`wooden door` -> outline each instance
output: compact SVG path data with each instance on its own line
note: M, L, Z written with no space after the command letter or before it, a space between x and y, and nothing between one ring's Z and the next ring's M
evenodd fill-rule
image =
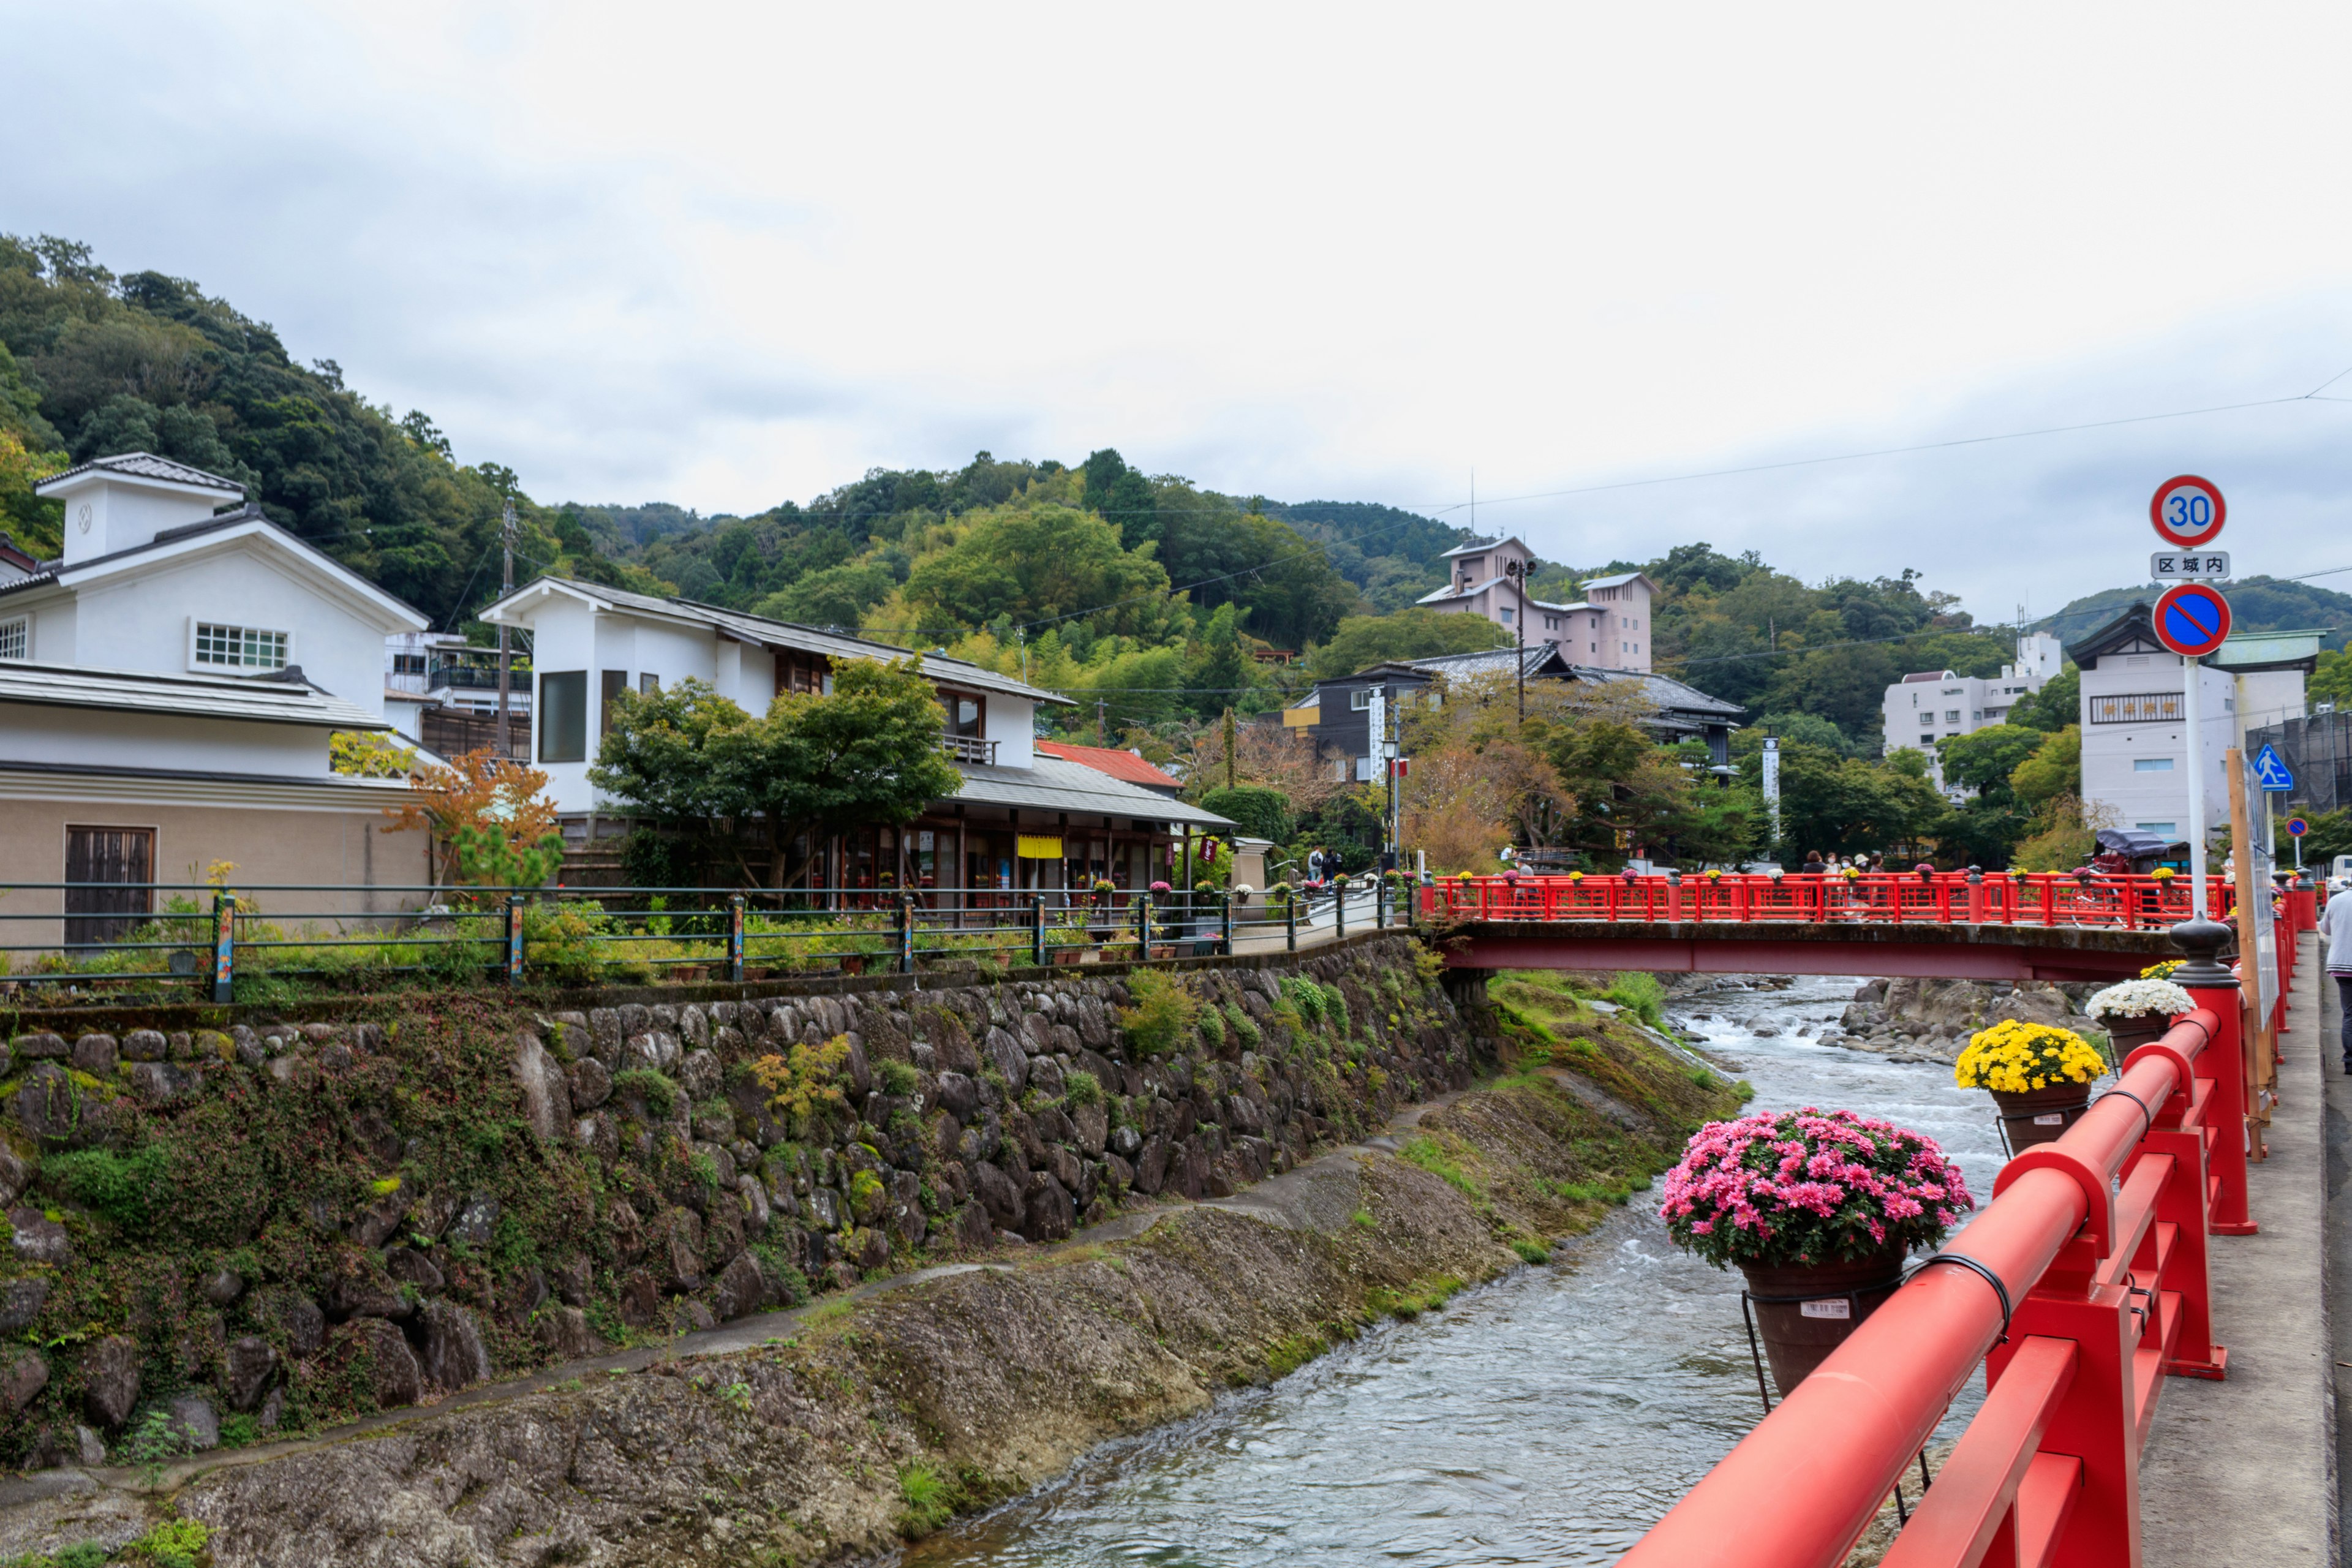
M152 828L68 826L65 881L75 885L66 891L66 942L70 946L97 946L121 940L152 914Z

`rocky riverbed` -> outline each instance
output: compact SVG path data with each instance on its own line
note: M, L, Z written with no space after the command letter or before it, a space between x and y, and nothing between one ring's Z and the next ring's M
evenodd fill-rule
M1867 981L1857 988L1835 1026L1820 1031L1822 1043L1885 1055L1896 1061L1955 1061L1972 1033L2013 1018L2066 1027L2088 1037L2104 1037L2104 1031L2079 1009L2101 986L2090 984L2017 983L1902 978Z

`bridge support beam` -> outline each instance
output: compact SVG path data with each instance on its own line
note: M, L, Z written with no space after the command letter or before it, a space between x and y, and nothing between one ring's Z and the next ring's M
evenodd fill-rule
M1436 943L1451 965L1483 970L1519 968L1713 973L1804 973L2011 981L2108 982L2135 975L2149 963L2178 954L2167 932L2086 929L1893 923L1875 925L1707 921L1613 922L1499 921L1476 922L1446 931Z

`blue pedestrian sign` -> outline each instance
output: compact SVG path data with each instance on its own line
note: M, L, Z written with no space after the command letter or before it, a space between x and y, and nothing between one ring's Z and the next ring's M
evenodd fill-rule
M2293 774L2271 745L2265 743L2252 763L2262 790L2266 793L2292 792L2295 786Z

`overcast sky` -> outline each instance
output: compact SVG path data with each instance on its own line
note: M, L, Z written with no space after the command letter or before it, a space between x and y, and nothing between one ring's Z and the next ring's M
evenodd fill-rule
M331 357L370 398L432 414L465 460L508 463L534 496L751 511L885 467L957 467L977 449L1075 461L1097 446L1226 491L1460 507L1475 476L1481 525L1518 530L1546 556L1591 563L1702 537L1818 577L1918 568L1994 619L2142 574L2147 493L2167 474L2200 470L2226 489L2240 574L2351 565L2352 403L2315 401L1746 476L1505 501L1624 480L2305 395L2352 365L2345 87L2352 11L2343 6L1267 6L173 5L0 0L10 103L0 228L85 238L110 267L182 274L277 326L298 358Z

